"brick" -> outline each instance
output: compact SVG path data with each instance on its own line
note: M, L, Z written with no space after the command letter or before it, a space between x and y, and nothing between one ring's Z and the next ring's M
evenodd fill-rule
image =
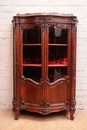
M0 90L4 90L4 91L7 90L12 90L13 88L13 77L9 76L3 76L5 77L0 77ZM1 94L1 91L0 92ZM4 95L3 94L3 96L4 96Z
M68 0L64 1L65 0L50 0L50 5L67 5L68 4Z
M12 98L13 94L12 90L0 90L0 104L7 103L8 103L12 102ZM5 95L5 96L4 97L4 95Z
M14 12L15 14L20 13L20 7L18 6L1 6L0 11L2 13L10 13Z
M86 54L87 50L87 48L85 46L81 45L82 46L78 46L77 50L80 55L81 52Z
M87 65L83 64L79 65L81 64L77 64L76 67L77 72L78 71L82 71L86 70L87 72ZM79 57L78 56L78 58L79 58Z
M10 4L11 6L14 5L12 6L17 5L15 6L20 5L20 1L18 0L10 0ZM26 0L24 0L24 1L25 1ZM21 2L22 2L22 1L21 0Z
M86 38L87 40L87 37L86 32L78 32L77 34L77 38L80 38L85 39ZM83 19L83 21L84 21L84 20Z
M80 77L79 74L77 77L79 78L76 78L76 82L84 85L85 84L87 84L87 77L83 76L84 77Z
M2 39L4 38L0 39L0 46L3 46L1 47L6 46L11 46L12 45L13 47L13 39L9 38L11 39Z
M6 63L6 64L3 63L3 64L0 65L0 72L2 69L3 71L8 71L9 70L9 71L12 71L13 70L13 67L11 67L11 64L13 65L12 63L11 64L8 64ZM10 62L12 61L12 60ZM9 58L8 58L9 59ZM11 59L12 59L12 58ZM9 60L8 60L9 61Z
M9 26L11 23L11 19L3 19L1 20L0 21L0 25L5 25Z
M13 108L12 103L6 104L5 102L4 104L0 104L0 110L4 110L8 109L11 110Z
M78 57L76 61L77 65L79 65L77 64L83 65L83 62L86 66L87 60L86 62L86 58L82 57L84 58L80 58L80 56L78 60ZM81 52L81 54L82 54L82 53Z
M0 0L0 5L10 5L10 0Z
M9 18L9 13L0 13L0 19L9 19L10 17Z
M3 70L5 71L1 70L3 71L0 70L0 77L9 76L7 75L12 76L13 76L12 70L8 71L10 70L7 71Z
M9 32L0 32L0 38L2 38L5 39L3 38L9 39L11 37L11 33Z
M83 22L85 27L86 25L87 27L87 18L83 19L79 19L79 23L78 24L79 26L83 26Z
M0 32L11 32L12 30L12 26L11 25L5 26L7 25L0 25Z
M83 78L87 77L87 71L83 70L85 71L77 71L77 76L81 77L85 77ZM85 81L84 80L84 82L85 82Z
M23 5L24 7L24 5L28 6L29 4L29 0L22 0L24 1L20 0L19 1L19 5ZM37 0L37 2L38 2L38 1Z
M29 13L33 13L37 12L37 10L35 6L29 6L31 7L27 6L20 6L20 13L24 13L22 14ZM39 8L39 7L38 6L38 8Z
M83 25L85 26L81 25L79 26L78 27L78 32L87 32L87 25Z
M11 45L9 46L2 46L2 48L0 48L0 55L2 58L2 59L7 58L8 58L8 57L13 55L13 46ZM0 61L1 63L1 60Z
M79 0L74 1L70 0L68 1L68 5L77 6L75 5L79 6L82 5L82 0L77 1Z
M39 5L37 6L42 5L49 5L49 0L30 0L30 5Z
M78 46L85 46L86 48L87 43L87 39L79 39L81 38L77 39L77 48L78 50Z

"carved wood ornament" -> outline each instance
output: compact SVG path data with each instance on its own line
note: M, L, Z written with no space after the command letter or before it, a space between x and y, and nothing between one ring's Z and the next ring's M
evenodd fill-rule
M75 107L76 103L75 98L75 94L76 60L76 41L77 25L76 25L78 21L76 16L70 15L61 14L53 13L38 13L32 14L26 13L28 14L18 14L14 16L12 21L13 23L13 31L14 37L13 35L14 59L14 73L13 77L14 81L14 91L13 104L13 108L15 112L15 119L18 119L21 110L24 109L32 112L36 112L45 115L49 114L53 112L58 112L66 109L70 111L70 116L72 120L74 116Z

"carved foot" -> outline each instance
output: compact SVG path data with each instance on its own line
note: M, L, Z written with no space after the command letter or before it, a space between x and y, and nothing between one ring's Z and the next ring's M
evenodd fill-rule
M70 112L70 116L71 120L74 120L74 114L75 110L71 110Z
M19 116L15 116L15 118L13 119L18 120Z
M73 116L76 109L75 110L76 101L74 100L71 105L70 112L70 116L72 121L74 118L74 116Z
M73 119L74 121L74 116L70 116L72 121Z
M15 111L15 115L14 119L17 120L18 120L20 111L18 110L19 111Z

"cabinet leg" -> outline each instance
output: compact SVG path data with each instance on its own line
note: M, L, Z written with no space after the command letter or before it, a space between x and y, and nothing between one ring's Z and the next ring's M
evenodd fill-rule
M75 110L70 110L70 117L72 121L74 118L74 114Z
M15 112L15 120L18 120L20 111L18 110L16 111Z
M70 112L70 116L72 121L74 118L74 113L76 109L75 108L76 102L75 98L71 105Z

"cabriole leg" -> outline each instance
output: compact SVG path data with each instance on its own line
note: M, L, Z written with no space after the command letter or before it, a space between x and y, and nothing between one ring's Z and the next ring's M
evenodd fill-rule
M20 111L19 110L15 110L15 118L14 116L15 120L18 120Z
M74 118L74 114L75 110L70 110L70 117L72 121Z

